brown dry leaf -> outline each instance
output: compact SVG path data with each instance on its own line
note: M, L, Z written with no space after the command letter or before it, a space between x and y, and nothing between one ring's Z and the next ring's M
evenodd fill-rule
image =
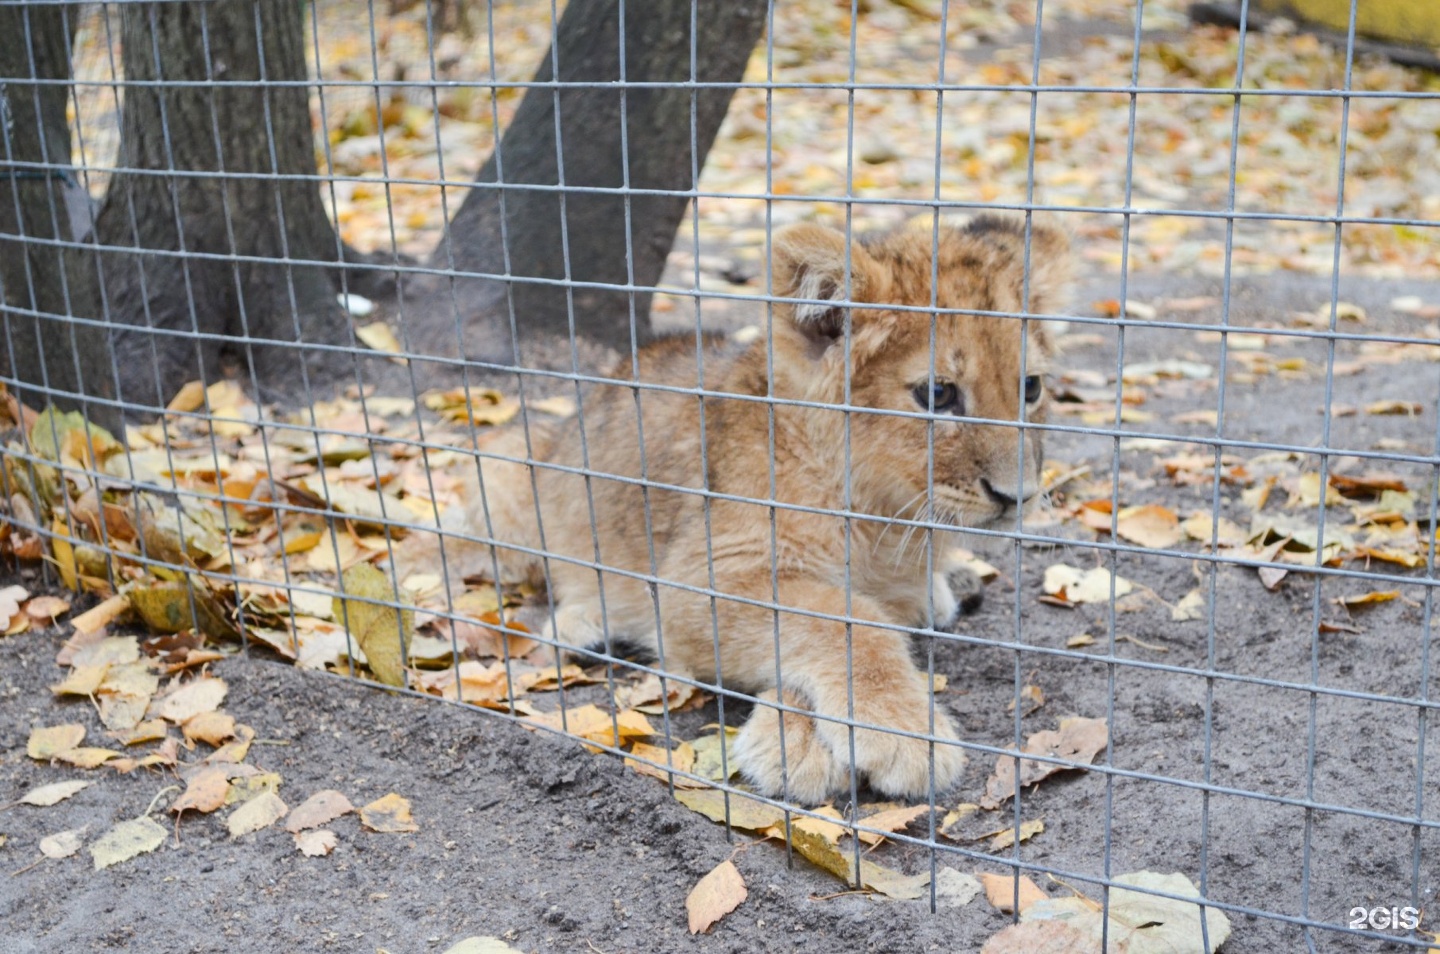
M168 834L166 829L146 815L117 824L91 844L89 850L92 856L95 870L102 869L156 849L164 842Z
M1039 900L1021 910L1022 925L1057 923L1081 935L1078 941L1068 936L1032 933L1022 937L1010 927L992 939L1003 942L996 947L986 944L985 953L1055 951L1061 954L1099 952L1102 938L1107 939L1111 949L1138 954L1169 954L1181 951L1213 954L1228 938L1231 928L1226 914L1214 908L1203 909L1204 927L1201 922L1202 910L1198 903L1157 896L1152 891L1200 900L1194 884L1185 874L1162 874L1146 871L1114 876L1117 886L1110 888L1108 908L1083 895ZM1060 938L1069 947L1018 946L1017 937L1048 943Z
M50 686L50 691L56 695L70 695L89 696L94 695L105 678L111 664L101 663L74 667L62 682Z
M999 829L980 836L973 840L992 839L988 849L992 852L1000 851L1013 846L1016 842L1016 828L1013 826ZM1040 818L1020 823L1018 840L1023 843L1045 830L1044 822Z
M926 815L931 807L927 804L914 806L893 808L859 819L857 824L884 832L892 833L903 830L918 819ZM867 845L877 845L886 840L884 835L873 831L857 830L858 838Z
M1274 591L1288 574L1288 570L1282 567L1270 566L1257 567L1257 573L1262 583L1267 590Z
M987 901L1001 913L1010 914L1016 912L1017 878L1013 875L986 873L975 873L984 888ZM1018 910L1023 914L1034 902L1048 900L1048 895L1027 876L1019 876L1018 881Z
M176 393L166 407L169 411L185 413L195 412L204 406L206 390L203 381L194 380L185 383Z
M1243 545L1248 534L1239 526L1227 518L1222 517L1218 522L1218 531L1213 515L1207 512L1199 512L1181 523L1181 528L1190 539L1209 545L1214 535L1217 547L1235 547Z
M378 321L360 326L355 329L356 337L372 350L396 353L403 351L401 343L391 328L382 321ZM404 359L398 359L403 363Z
M24 611L36 623L48 625L52 623L59 617L70 611L71 606L69 602L58 597L45 595L33 598L23 605Z
M83 836L88 826L60 832L41 839L38 846L41 853L46 857L53 860L57 860L72 856L78 851L83 842Z
M180 725L199 713L213 711L223 703L229 687L222 678L207 676L195 679L171 691L168 695L156 700L151 707L158 716L174 724Z
M528 717L521 724L532 723L559 730L596 744L614 747L622 745L630 739L648 737L656 734L652 726L643 714L630 710L621 711L613 716L592 703Z
M723 917L736 909L747 898L748 894L743 878L732 861L726 860L707 873L695 886L687 896L686 905L690 934L706 933Z
M389 577L368 563L360 563L345 571L342 577L344 592L366 600L334 596L332 609L335 620L341 622L360 645L370 669L378 681L390 686L404 686L406 650L414 630L414 612L412 608L398 609L364 600L409 603L408 595L393 586Z
M1071 766L1021 759L1019 784L1022 788L1036 783L1056 773L1089 764L1108 744L1107 720L1073 717L1061 720L1058 730L1047 730L1033 734L1026 740L1022 752L1026 754L1044 755L1077 763ZM996 769L986 784L986 792L978 804L987 809L997 808L1015 794L1015 757L1007 755L997 757Z
M662 691L661 679L651 672L638 682L623 684L617 687L614 698L617 709L632 709L652 715L661 715L667 708L672 711L684 705L694 695L694 686L674 679L668 679Z
M1045 697L1043 691L1037 685L1025 684L1021 689L1018 695L1020 701L1026 705L1025 715L1029 715L1045 704ZM1014 711L1016 704L1016 698L1011 698L1007 704L1007 711Z
M1177 515L1169 509L1156 505L1144 505L1124 508L1116 516L1116 532L1119 537L1147 548L1166 549L1173 548L1183 537Z
M86 731L84 725L73 723L50 727L36 728L31 731L27 744L27 753L30 758L45 761L56 757L59 753L76 748L83 741Z
M1394 415L1417 416L1423 413L1424 406L1418 402L1398 400L1383 400L1364 405L1365 413L1372 415Z
M93 783L87 780L69 780L40 786L29 791L16 800L20 803L40 807L49 807L71 797Z
M625 759L624 764L638 773L668 782L673 776L676 785L694 784L691 780L674 775L674 772L692 772L696 756L693 748L686 742L682 741L672 750L637 742L631 748L631 757ZM667 766L674 770L667 771Z
M151 630L161 633L177 633L194 627L194 616L191 611L192 589L183 581L151 581L131 587L127 593L131 606Z
M1335 602L1348 608L1357 608L1391 601L1399 598L1400 592L1396 590L1389 591L1374 591L1362 594L1349 595L1338 598Z
M717 789L678 790L673 794L677 801L694 811L707 817L714 821L724 823L727 819L732 827L755 831L762 831L781 824L786 814L783 808L763 802L736 792L727 793Z
M164 720L155 719L140 722L133 727L110 732L111 737L125 746L129 746L166 739L168 727Z
M338 791L331 789L314 793L296 808L290 815L284 826L286 830L295 833L325 825L338 818L355 810L352 804L345 795Z
M174 813L179 814L186 810L207 813L216 811L225 804L229 785L228 773L223 767L206 766L188 777L186 790L171 804L169 810Z
M78 747L55 753L54 760L75 766L79 768L95 768L114 758L119 757L120 753L115 751L97 747Z
M1043 586L1045 594L1070 603L1087 603L1110 602L1112 571L1102 566L1083 571L1065 564L1051 565L1045 572ZM1134 589L1130 581L1114 575L1114 598L1129 594Z
M318 857L330 854L339 842L334 832L324 829L317 830L294 832L294 838L297 849L304 855L310 857Z
M278 773L261 771L252 767L232 763L225 765L231 775L225 798L225 804L230 805L248 801L268 792L277 794L283 781ZM242 769L248 770L254 774L233 774Z
M1066 643L1067 648L1080 648L1095 645L1096 641L1094 637L1087 633L1079 633L1067 638Z
M1206 618L1206 598L1204 593L1197 587L1188 592L1181 600L1177 602L1171 611L1171 619L1176 622L1202 620Z
M287 813L287 807L277 794L267 791L243 803L226 818L226 825L232 839L269 827L281 818Z
M359 809L361 824L371 831L382 833L405 833L419 831L418 825L413 821L409 800L395 793L390 793Z
M234 737L236 724L234 716L217 711L199 712L185 720L180 726L187 741L201 741L218 748L226 741Z
M70 622L78 633L98 633L129 611L130 605L128 597L124 595L116 595L105 600L96 606L72 618ZM62 659L61 664L66 664Z
M23 619L28 624L28 618L22 613L21 605L28 597L28 591L25 587L18 585L12 585L0 589L0 630L8 629L14 619Z
M235 728L235 738L225 744L210 754L204 761L209 764L232 763L242 763L248 753L248 749L256 734L252 727L242 724L237 724Z

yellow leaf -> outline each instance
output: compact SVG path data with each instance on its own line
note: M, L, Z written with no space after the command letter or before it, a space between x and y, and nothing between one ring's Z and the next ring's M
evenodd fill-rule
M733 792L728 793L715 789L675 791L675 799L688 808L717 822L724 822L728 819L732 827L761 832L782 822L786 813L782 808Z
M1008 914L1015 912L1018 885L1018 909L1022 914L1032 904L1038 901L1048 900L1048 895L1028 877L1022 876L1017 879L1012 875L985 873L977 873L976 877L984 887L987 901L1000 912Z
M1016 830L1013 826L996 830L980 836L974 840L992 839L988 851L999 851L1014 845L1016 840ZM1045 828L1043 820L1037 819L1024 822L1019 826L1019 841L1025 842L1035 835L1043 832Z
M260 830L273 824L287 813L287 808L278 795L273 792L266 792L245 802L227 817L226 824L232 839Z
M110 667L108 661L96 664L74 667L63 681L50 687L53 694L60 695L71 695L90 696L94 694L104 679Z
M58 753L75 748L83 741L86 730L82 724L65 724L57 726L32 729L27 744L27 753L30 758L43 761L54 758Z
M362 807L359 811L361 823L367 829L381 833L402 833L419 831L419 826L413 821L409 800L392 792Z
M366 345L374 350L393 353L397 353L403 350L400 342L392 330L382 320L357 327L355 334Z
M317 792L309 797L291 813L284 826L286 830L295 833L325 825L338 818L355 810L348 798L341 792L331 789Z
M235 718L231 715L215 711L206 711L195 714L181 724L182 731L187 740L204 742L212 746L218 747L235 735Z
M1343 596L1337 601L1347 607L1357 607L1392 601L1400 596L1399 591L1374 591L1362 594Z
M392 607L336 595L333 601L334 619L344 624L364 652L370 669L378 681L393 686L405 685L404 655L414 628L414 610L409 608L398 610ZM398 593L388 577L369 564L361 563L345 571L342 580L345 593L373 600L409 602L403 591Z
M203 813L213 812L224 806L229 787L228 774L224 767L206 766L191 774L187 781L187 788L170 806L169 811L179 814L187 810Z
M723 917L737 908L747 897L748 893L742 877L733 862L726 860L708 873L696 884L687 897L686 902L690 934L706 933Z
M187 413L196 411L204 406L205 394L205 387L202 381L195 380L185 383L165 407L170 411Z
M695 753L690 744L682 741L672 750L637 742L631 748L631 758L625 758L625 765L640 774L668 781L675 772L692 772L695 760ZM685 784L691 780L676 776L675 784ZM667 766L674 771L668 771Z
M165 828L146 815L117 824L94 842L89 848L96 871L154 850L163 843L168 834Z
M40 807L48 807L67 799L92 784L89 780L71 780L53 783L34 788L18 799L19 803Z
M203 677L192 681L176 689L161 699L157 700L158 709L157 713L161 718L178 725L198 714L216 710L222 703L229 688L223 679L212 677Z
M119 753L111 750L95 747L78 747L56 753L54 760L73 765L79 768L95 768L114 758L118 757Z

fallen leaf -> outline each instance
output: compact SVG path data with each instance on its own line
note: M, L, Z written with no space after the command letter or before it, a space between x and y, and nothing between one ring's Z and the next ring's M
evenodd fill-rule
M89 610L74 617L69 622L80 633L95 633L103 630L105 626L116 621L131 609L128 597L124 595L118 595L109 598Z
M1094 645L1096 641L1094 637L1087 633L1080 633L1067 638L1066 643L1067 648L1080 648Z
M365 600L334 596L332 609L335 620L341 622L360 645L370 669L378 681L391 686L405 686L404 668L408 644L414 629L414 611L410 608L401 609L366 601L371 600L408 603L408 595L393 586L389 577L368 563L360 563L345 571L341 579L345 593Z
M1256 567L1259 578L1267 590L1274 591L1287 575L1289 571L1283 567L1269 566Z
M999 829L980 836L974 840L992 839L988 849L992 852L999 851L1013 846L1016 842L1016 828L1012 826ZM1018 830L1018 840L1023 843L1046 829L1043 820L1036 819L1021 823Z
M361 824L371 831L383 833L402 833L419 831L419 827L412 819L410 801L395 793L390 793L359 809Z
M1177 622L1199 620L1206 619L1206 601L1205 594L1197 587L1188 592L1174 607L1171 611L1171 620Z
M1073 717L1061 720L1058 730L1047 730L1035 733L1026 739L1022 752L1026 754L1044 755L1077 763L1069 766L1020 758L1019 787L1023 788L1036 783L1058 772L1082 767L1092 762L1108 743L1107 720ZM1014 795L1016 789L1015 756L1002 755L997 758L995 771L986 784L986 792L978 804L987 809L997 808Z
M738 771L734 757L735 739L739 729L727 726L717 733L706 735L690 741L690 745L695 755L695 762L692 771L699 776L716 781L726 781Z
M120 753L99 747L78 747L55 753L54 760L82 768L95 768L114 758L119 757Z
M1227 518L1221 517L1217 524L1212 514L1204 512L1193 515L1181 524L1181 528L1189 538L1207 545L1212 544L1212 536L1215 545L1221 547L1235 547L1243 544L1247 535L1241 527Z
M284 826L286 830L295 833L325 825L338 818L355 810L348 798L339 791L331 789L314 793L291 812Z
M295 832L294 838L297 849L304 855L310 857L318 857L330 854L339 842L334 832L324 829Z
M1109 890L1108 923L1104 906L1082 895L1063 898L1045 898L1021 909L1022 922L1056 921L1083 935L1088 946L1045 950L1096 951L1105 936L1112 948L1134 954L1164 954L1181 951L1214 952L1227 940L1231 929L1227 915L1213 907L1204 909L1205 929L1202 934L1200 905L1156 896L1145 891L1161 891L1172 895L1199 898L1199 893L1189 878L1180 873L1165 875L1145 871L1114 876L1117 885L1129 885L1143 890L1115 886ZM986 952L1022 949L1001 947L992 949L987 943ZM1023 950L1036 952L1042 948L1031 947ZM1209 947L1203 944L1208 935Z
M111 664L101 663L74 667L61 682L50 686L50 691L56 695L69 695L90 696L94 695L106 677Z
M229 777L224 768L207 766L196 772L188 778L186 790L170 805L169 810L178 815L188 810L204 813L214 812L225 805L229 784Z
M1039 901L1048 900L1048 895L1033 882L1029 877L988 873L976 873L976 877L983 887L988 902L1001 913L1010 914L1016 911L1016 901L1018 889L1018 909L1022 914L1033 904Z
M1362 594L1349 595L1338 598L1336 602L1348 608L1362 607L1391 601L1397 599L1400 595L1399 590L1375 591Z
M689 930L691 934L707 933L721 918L733 911L746 900L748 893L742 876L732 861L726 860L707 873L688 894L685 902L688 915Z
M727 793L717 789L677 790L673 797L688 808L717 822L728 822L732 827L755 831L762 831L782 823L786 813L782 808L733 792Z
M83 842L82 840L86 827L59 832L41 839L38 848L44 856L53 860L63 859L77 853Z
M1378 416L1393 415L1417 416L1423 413L1424 406L1418 402L1398 400L1382 400L1365 405L1364 409L1365 413Z
M355 331L356 337L371 349L386 352L397 353L402 351L401 343L392 330L383 322L377 321L357 327Z
M1043 589L1046 594L1071 603L1110 602L1112 571L1101 566L1085 571L1063 564L1051 565L1044 573ZM1121 577L1114 576L1114 597L1119 598L1133 591L1133 583Z
M944 866L939 866L936 873L935 884L935 898L937 908L952 908L966 906L983 890L980 882L972 875Z
M58 753L73 749L83 741L86 731L83 725L75 723L43 728L36 728L31 731L27 744L27 753L30 758L43 761L53 759Z
M48 624L52 623L59 617L70 611L71 606L69 602L58 597L45 595L37 597L28 601L23 607L26 614L37 623Z
M231 775L225 798L225 805L231 805L248 801L268 792L277 794L283 781L278 773L261 771L234 763L227 763L222 766L232 773L240 769L249 769L256 774Z
M179 726L199 713L216 710L223 702L229 688L224 680L216 677L201 677L188 682L156 701L152 706L157 716Z
M17 801L24 804L40 807L48 807L68 799L93 783L87 780L70 780L39 786L29 791L20 797Z
M266 792L243 803L226 818L226 825L232 839L266 828L286 815L288 809L278 795L273 792Z
M894 808L858 819L857 824L877 831L856 830L858 838L867 845L877 845L885 840L885 835L880 833L891 833L902 830L921 817L927 814L930 808L928 804Z
M157 849L167 838L167 830L146 815L120 823L103 834L91 844L89 849L96 871Z
M1087 934L1062 921L1046 920L1012 924L987 940L979 954L1101 954L1101 947ZM1122 949L1112 943L1109 949L1117 951ZM1126 954L1132 949L1124 947Z
M181 725L182 732L187 740L204 742L217 748L227 740L234 737L236 721L232 715L212 710L197 713L184 721Z
M695 760L695 752L688 743L682 741L672 750L637 742L631 747L631 757L625 759L623 764L640 774L668 781L673 777L676 785L689 783L690 780L674 775L674 772L692 772Z

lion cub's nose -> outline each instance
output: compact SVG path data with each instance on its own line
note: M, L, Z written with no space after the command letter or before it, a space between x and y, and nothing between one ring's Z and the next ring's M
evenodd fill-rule
M1003 490L996 487L986 478L981 477L980 483L987 496L994 502L1008 508L1016 506L1018 501L1013 491ZM1038 486L1032 487L1027 486L1025 499L1027 503L1038 491Z

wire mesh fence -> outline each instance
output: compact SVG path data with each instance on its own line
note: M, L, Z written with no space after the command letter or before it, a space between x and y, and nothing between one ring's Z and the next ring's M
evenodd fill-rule
M732 832L760 832L861 890L944 908L963 872L988 873L991 904L1012 916L987 951L1171 942L1173 950L1429 949L1437 833L1428 732L1435 550L1440 274L1439 94L1432 75L1382 59L1360 0L1338 34L1218 5L1053 3L524 3L20 2L2 8L0 275L7 359L4 544L10 560L103 601L73 625L82 636L126 618L196 652L233 646L576 737L649 776ZM144 715L101 686L101 721L123 733Z

